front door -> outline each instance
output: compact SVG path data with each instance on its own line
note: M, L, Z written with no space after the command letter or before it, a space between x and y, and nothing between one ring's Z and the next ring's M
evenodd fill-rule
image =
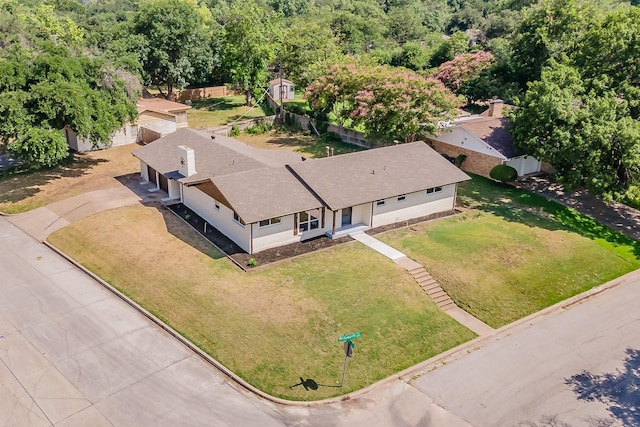
M347 207L349 208L343 208L342 211L342 220L341 224L342 226L351 225L352 221L352 207Z

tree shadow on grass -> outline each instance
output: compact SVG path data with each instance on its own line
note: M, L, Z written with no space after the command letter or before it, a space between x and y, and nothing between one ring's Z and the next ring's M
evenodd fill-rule
M239 102L233 98L227 97L221 97L219 98L211 98L195 100L192 101L192 108L202 110L214 111L221 110L230 110L238 107L243 105L243 102Z
M62 178L73 178L82 176L88 173L88 170L102 163L108 162L104 159L95 159L80 155L74 155L65 160L62 164L53 168L35 170L31 169L21 168L3 172L0 176L0 203L16 203L35 195L41 191L41 187L54 182Z
M483 177L471 174L473 180L462 183L459 187L458 200L460 204L478 210L491 213L507 221L519 223L552 231L559 230L573 232L590 239L603 239L615 246L632 246L635 257L640 257L640 242L629 237L580 213L576 210L542 196L523 189L501 184Z
M595 374L585 371L566 379L565 383L571 387L580 401L597 401L607 405L609 411L615 419L621 421L624 426L633 427L640 427L640 350L627 348L626 352L627 356L622 369L613 373Z

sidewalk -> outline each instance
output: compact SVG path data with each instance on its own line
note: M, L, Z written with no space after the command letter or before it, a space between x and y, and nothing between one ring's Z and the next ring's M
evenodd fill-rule
M583 214L628 236L636 240L640 240L640 211L632 208L621 203L614 202L610 204L584 190L569 191L565 191L561 185L557 183L551 182L544 176L531 177L527 177L517 182L518 186L533 192L544 196L557 202L572 208Z

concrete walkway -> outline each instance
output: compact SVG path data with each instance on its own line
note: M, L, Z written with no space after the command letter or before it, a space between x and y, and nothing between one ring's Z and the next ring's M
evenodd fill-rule
M403 253L368 235L361 231L349 234L349 236L374 250L392 260L397 264L409 272L414 269L423 267L422 265L410 259ZM466 327L480 336L484 336L492 334L495 330L470 314L455 305L451 305L444 312Z
M103 211L135 204L141 202L159 201L167 194L163 192L150 192L141 184L135 184L85 193L23 213L5 216L7 220L26 232L40 242L44 241L50 234L76 221Z
M349 237L360 242L381 254L388 258L394 261L407 256L405 254L389 246L378 240L373 237L366 234L362 231L358 231L354 233L349 233Z

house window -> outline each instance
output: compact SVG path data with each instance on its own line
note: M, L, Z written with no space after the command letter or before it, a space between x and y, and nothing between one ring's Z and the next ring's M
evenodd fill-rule
M438 187L430 188L425 191L427 192L425 193L430 194L438 192L441 192L443 187L439 186Z
M400 202L406 200L406 195L400 195L399 197L398 195L397 201Z
M298 215L298 227L300 232L303 232L311 230L318 229L319 227L319 223L320 211L317 209L301 212Z
M380 200L376 201L376 206L384 206L385 204L385 200Z
M233 214L233 218L235 222L236 222L243 227L245 226L244 222L242 220L237 213L237 212L234 211Z
M281 222L281 217L275 217L269 219L263 220L259 222L259 227L265 227L270 225L277 224Z

